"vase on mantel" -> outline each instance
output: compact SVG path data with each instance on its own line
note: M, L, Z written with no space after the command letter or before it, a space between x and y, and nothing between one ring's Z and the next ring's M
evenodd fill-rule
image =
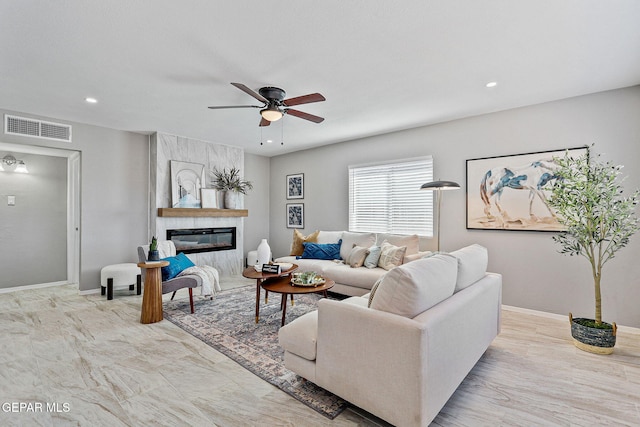
M224 201L224 208L227 209L238 209L239 207L239 203L240 193L231 190L227 190L226 192L225 190Z
M267 243L267 239L262 239L260 244L258 245L257 250L258 265L261 266L270 262L271 258L271 250L269 244Z

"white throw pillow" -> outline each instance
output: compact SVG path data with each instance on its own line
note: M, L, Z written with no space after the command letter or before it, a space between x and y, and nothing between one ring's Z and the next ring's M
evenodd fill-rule
M346 231L342 233L342 242L340 250L340 255L343 260L346 260L354 245L368 248L374 244L376 238L374 233L362 233L346 232Z
M448 254L438 254L431 257L419 260L394 268L384 275L371 292L370 303L371 308L400 315L405 317L412 318L453 295L456 283L458 259Z
M455 292L457 292L469 286L482 278L486 273L488 262L488 252L486 248L478 244L474 244L450 253L458 259L458 271Z
M385 241L381 244L381 252L380 257L377 265L386 270L390 270L402 264L406 250L406 246L400 247L395 246Z

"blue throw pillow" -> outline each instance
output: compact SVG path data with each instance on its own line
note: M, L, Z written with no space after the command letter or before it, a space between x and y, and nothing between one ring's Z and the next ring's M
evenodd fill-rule
M169 280L177 276L181 272L187 268L196 265L182 252L177 255L173 257L168 257L163 259L164 261L168 261L169 265L161 268L162 276L162 280L165 281Z
M340 259L340 249L342 240L340 239L338 243L330 244L325 244L311 243L307 242L303 243L304 247L304 252L300 258L305 259L312 259L331 260Z

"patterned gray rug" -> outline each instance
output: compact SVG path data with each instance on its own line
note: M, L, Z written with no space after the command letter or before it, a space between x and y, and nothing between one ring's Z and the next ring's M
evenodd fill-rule
M270 294L268 304L264 305L264 291L260 308L260 322L255 324L255 284L244 287L222 291L212 300L200 300L195 303L195 314L190 314L188 298L164 302L164 317L184 330L232 359L248 370L320 413L331 419L335 418L348 406L347 402L310 382L303 382L301 378L284 367L283 351L279 345L277 336L281 320L280 302L282 297L278 294ZM287 305L287 323L303 314L316 309L316 303L321 296L314 294L295 296L295 306Z

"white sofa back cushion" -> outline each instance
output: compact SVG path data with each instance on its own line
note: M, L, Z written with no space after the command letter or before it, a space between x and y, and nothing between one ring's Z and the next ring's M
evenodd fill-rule
M342 237L343 231L324 231L320 230L317 239L317 243L324 244L337 243Z
M379 233L377 236L377 245L381 245L385 241L395 246L401 247L407 246L406 255L411 255L415 254L419 252L419 239L418 235L404 235L385 233Z
M458 259L458 267L457 280L455 290L457 292L469 286L482 278L486 274L488 263L488 252L486 248L478 244L474 244L449 253Z
M405 317L412 318L453 295L456 283L458 264L457 258L448 254L438 254L427 258L418 260L396 267L385 274L372 290L370 300L370 308L396 314Z
M354 246L360 246L368 248L374 244L376 240L376 233L362 233L348 232L346 231L342 233L342 242L340 250L340 255L343 260L346 260L349 254Z

